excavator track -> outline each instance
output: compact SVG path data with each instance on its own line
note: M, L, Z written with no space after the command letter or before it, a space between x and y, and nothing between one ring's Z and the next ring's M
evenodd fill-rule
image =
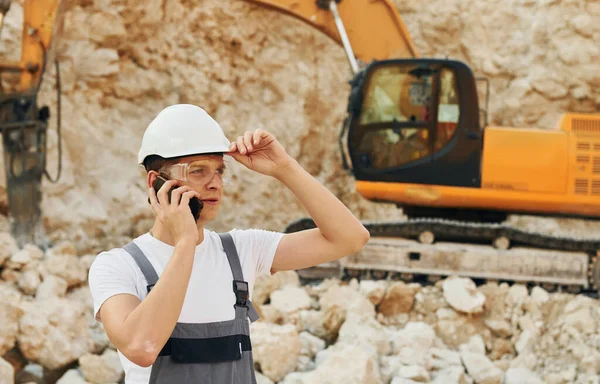
M299 271L302 278L308 280L328 277L355 278L388 278L431 283L451 274L472 277L476 282L499 281L526 283L530 285L540 285L549 291L565 291L596 296L600 290L600 238L579 238L544 234L513 227L504 223L466 222L436 218L412 218L405 221L381 222L362 222L371 234L371 239L361 252L338 261ZM311 218L303 218L288 225L285 232L293 232L316 227Z

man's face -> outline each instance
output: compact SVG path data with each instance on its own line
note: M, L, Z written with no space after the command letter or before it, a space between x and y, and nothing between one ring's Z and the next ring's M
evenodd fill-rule
M223 156L219 155L198 155L180 158L177 163L166 167L167 173L171 179L181 180L182 185L190 186L200 194L200 198L204 205L198 222L202 224L209 222L215 219L223 196L223 180L228 171Z

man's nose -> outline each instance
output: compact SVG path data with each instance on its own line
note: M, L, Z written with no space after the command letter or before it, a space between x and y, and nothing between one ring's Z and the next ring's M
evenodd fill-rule
M220 175L216 172L214 172L212 177L206 185L207 189L221 189L223 185L222 179L221 179Z

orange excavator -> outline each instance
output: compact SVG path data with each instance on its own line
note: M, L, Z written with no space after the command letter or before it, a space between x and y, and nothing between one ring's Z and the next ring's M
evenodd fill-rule
M53 63L53 43L61 33L64 1L56 0L26 0L22 2L23 10L23 26L20 61L12 61L0 60L0 73L3 77L0 81L0 130L2 134L8 204L7 211L12 232L20 247L29 242L43 247L47 245L41 221L41 179L44 174L53 182L57 181L61 170L53 180L46 169L46 142L48 122L51 110L47 107L38 107L37 98L43 75L49 63ZM0 30L11 5L10 0L0 0ZM57 114L59 134L59 150L60 148L60 115Z
M586 239L559 237L524 231L506 224L507 215L514 214L600 219L600 114L564 113L555 130L489 126L487 122L488 91L484 108L480 107L476 78L467 64L455 60L420 57L395 6L388 0L246 0L299 19L329 36L344 48L353 73L346 117L340 135L340 146L344 167L355 177L357 193L370 201L392 203L402 208L408 219L404 221L365 223L371 233L371 240L362 251L339 262L300 272L306 278L340 272L345 276L412 279L424 276L434 281L444 276L459 274L477 279L541 284L548 289L566 289L572 292L600 290L599 238ZM286 229L291 232L315 226L310 219L300 219ZM477 247L482 242L495 246ZM408 237L419 241L405 242Z

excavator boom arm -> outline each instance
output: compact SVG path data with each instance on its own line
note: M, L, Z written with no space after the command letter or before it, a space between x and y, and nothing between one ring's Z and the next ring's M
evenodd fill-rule
M26 0L23 4L23 24L21 58L19 62L10 62L4 61L0 62L0 71L20 72L19 92L33 92L39 86L47 63L52 60L53 49L53 43L62 30L62 15L66 2L62 0ZM9 0L2 0L0 23L3 22L4 17L10 6Z
M396 8L390 0L338 0L336 5L353 51L356 58L366 63L376 60L381 60L391 58L417 58L418 54L405 25ZM328 0L245 0L253 3L271 8L290 15L308 24L326 34L339 44L343 43L333 15L330 9Z

